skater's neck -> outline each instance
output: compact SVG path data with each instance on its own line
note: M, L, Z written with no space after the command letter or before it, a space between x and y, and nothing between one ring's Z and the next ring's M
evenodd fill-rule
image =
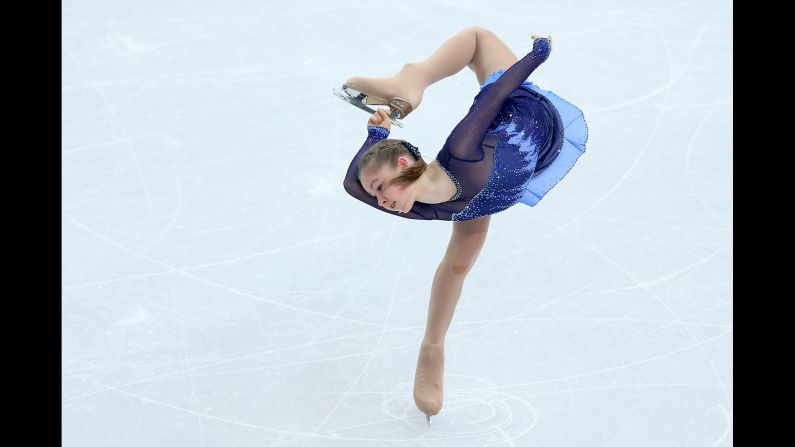
M417 181L419 182L415 191L415 200L421 202L429 204L435 204L449 201L452 196L457 192L456 186L447 174L441 169L436 160L430 163L425 171Z

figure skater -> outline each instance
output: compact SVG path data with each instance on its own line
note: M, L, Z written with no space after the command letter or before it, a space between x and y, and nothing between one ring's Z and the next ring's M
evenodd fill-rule
M491 216L520 202L533 207L568 172L585 149L587 128L583 114L578 108L549 91L542 90L525 79L548 57L551 50L551 39L532 35L533 49L520 60L492 31L474 26L453 36L423 62L405 64L397 75L387 78L352 77L343 84L343 89L366 98L366 104L388 104L392 113L380 108L368 120L366 141L350 163L344 183L345 190L359 201L393 215L412 219L453 221L452 235L444 257L436 270L432 286L425 333L420 347L412 395L417 406L429 419L441 410L443 402L444 341L466 277L483 247ZM456 73L468 66L476 75L480 90L468 112L453 130L433 161L427 165L416 147L404 140L388 139L392 119L403 119L419 107L425 87Z

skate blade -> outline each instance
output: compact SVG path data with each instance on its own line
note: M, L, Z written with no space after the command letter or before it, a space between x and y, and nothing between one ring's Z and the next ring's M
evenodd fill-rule
M333 88L333 94L348 103L371 114L377 113L377 111L367 106L366 103L367 95L348 87L343 89ZM392 109L390 115L390 119L392 123L401 128L404 128L403 123L398 119L400 111Z

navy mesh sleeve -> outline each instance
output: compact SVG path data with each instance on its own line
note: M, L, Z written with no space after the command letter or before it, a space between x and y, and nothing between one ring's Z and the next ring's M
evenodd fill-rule
M487 131L508 97L522 84L537 67L547 59L551 50L549 40L545 38L538 38L534 42L532 51L516 62L492 85L470 109L468 113L453 130L442 149L448 151L450 155L461 160L470 161L478 161L483 159L483 150L481 144Z
M387 209L378 205L376 197L369 194L361 184L357 176L358 160L370 146L388 137L389 135L389 130L379 126L370 125L368 128L368 135L364 143L352 160L349 166L343 185L346 192L358 200L379 210L393 215L413 219L432 220L439 218L431 208L425 209L417 201L410 212L401 213Z

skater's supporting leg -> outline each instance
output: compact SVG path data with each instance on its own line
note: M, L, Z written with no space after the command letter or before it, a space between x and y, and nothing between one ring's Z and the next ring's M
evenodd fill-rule
M446 253L437 270L433 281L427 319L424 343L443 344L448 329L461 293L466 275L470 271L485 242L491 215L472 220L453 222L454 228Z
M418 408L426 414L430 424L430 415L438 414L443 404L444 339L462 290L464 280L480 252L486 237L490 216L486 216L478 219L454 222L453 234L446 253L436 272L433 283L425 334L421 346L415 375L413 397Z

